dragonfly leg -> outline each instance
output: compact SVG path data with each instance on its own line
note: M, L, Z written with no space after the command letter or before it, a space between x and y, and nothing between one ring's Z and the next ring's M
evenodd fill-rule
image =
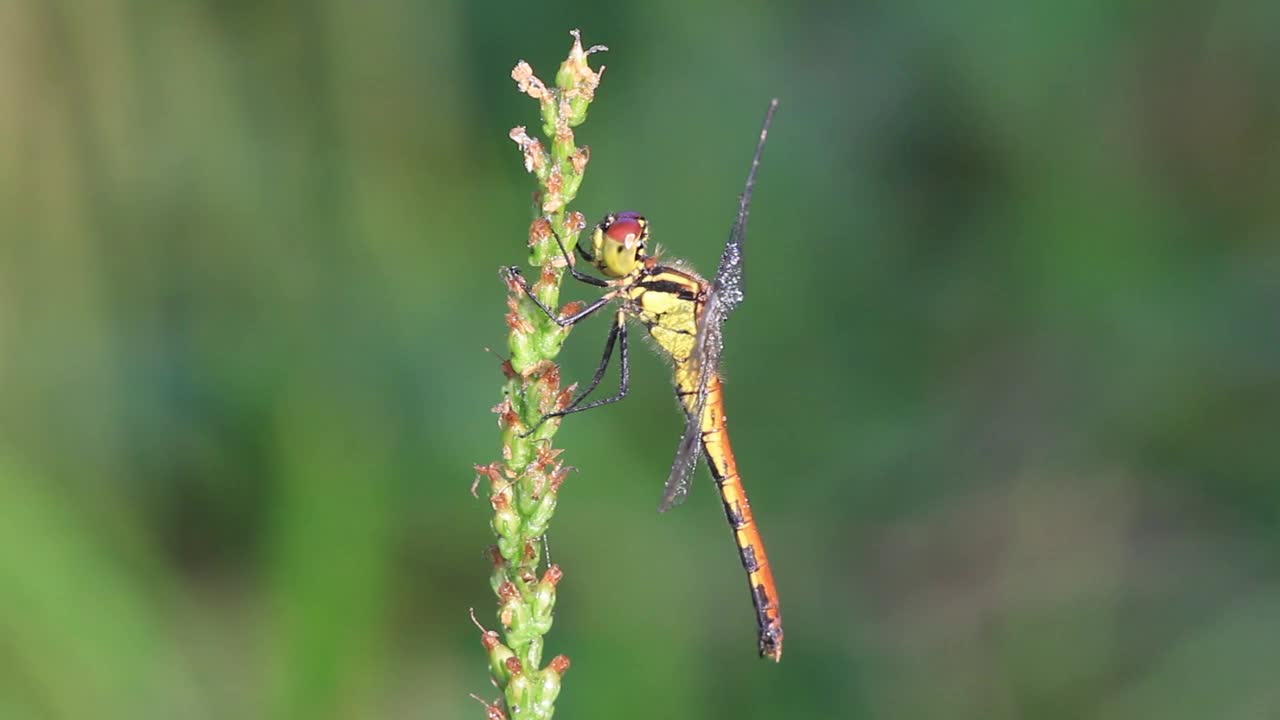
M598 287L608 287L608 281L601 279L580 271L576 267L570 254L559 235L555 230L548 218L548 227L551 231L561 251L568 269L573 277L581 282Z
M544 419L559 417L591 409L619 401L625 398L629 392L630 374L627 327L624 314L620 312L613 328L601 362L592 381L587 388L576 397L565 409L547 414ZM580 404L598 385L609 363L615 339L619 345L620 383L618 391L615 395L584 404Z
M590 383L565 409L543 415L535 426L521 436L525 437L533 433L547 420L591 409L622 400L629 392L630 371L627 328L624 315L620 312L610 332L600 363ZM615 344L619 345L620 379L619 391L614 395L584 404L581 404L599 385L609 365Z
M561 317L541 301L534 292L518 267L514 266L509 266L503 269L504 277L517 283L525 294L531 299L540 310L561 327L568 327L589 316L597 311L613 299L611 295L606 295L594 301L581 310L566 317Z

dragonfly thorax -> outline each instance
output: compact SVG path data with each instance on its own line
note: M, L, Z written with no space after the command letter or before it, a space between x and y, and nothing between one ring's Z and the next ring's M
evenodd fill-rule
M609 213L595 228L590 238L590 247L584 237L577 247L579 255L592 264L608 277L621 278L632 274L642 266L646 253L646 247L649 235L647 220L637 212Z

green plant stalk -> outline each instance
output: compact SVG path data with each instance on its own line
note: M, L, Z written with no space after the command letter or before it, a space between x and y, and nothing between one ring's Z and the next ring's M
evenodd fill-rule
M568 471L551 442L560 422L546 421L529 437L522 437L544 414L566 405L574 388L561 389L559 368L554 362L569 331L547 317L509 280L508 315L510 359L502 365L507 378L501 402L495 407L501 432L502 460L478 467L478 482L488 479L493 516L491 525L498 542L487 551L493 567L491 585L497 597L500 632L481 627L483 645L488 653L492 678L502 693L501 701L486 704L490 719L516 717L538 720L551 718L569 658L561 654L541 668L544 637L552 625L556 588L563 575L558 565L549 565L540 576L541 542L555 509L561 485ZM536 177L535 216L529 231L529 260L537 272L528 274L534 292L547 307L557 307L566 262L551 229L572 249L586 224L583 214L567 210L580 186L589 156L589 148L576 146L573 131L585 118L604 69L593 71L587 63L588 55L605 48L599 46L584 50L576 30L572 49L557 73L554 87L547 87L522 60L511 73L521 92L539 101L543 131L550 144L530 135L524 127L515 127L509 135L523 153L526 169Z

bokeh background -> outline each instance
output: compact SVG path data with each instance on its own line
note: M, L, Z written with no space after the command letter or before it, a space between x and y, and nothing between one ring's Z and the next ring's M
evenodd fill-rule
M537 123L535 103L517 93L508 72L523 57L549 80L579 26L609 69L580 139L594 150L578 210L643 209L669 253L714 268L767 98L782 99L756 198L748 250L749 299L727 328L728 401L738 454L780 581L788 644L780 667L755 658L751 605L711 482L703 475L688 505L661 517L654 509L680 428L663 361L638 352L630 400L565 425L559 436L572 466L550 541L566 575L547 652L572 656L557 716L629 718L1276 718L1280 705L1280 3L938 1L810 3L176 2L0 2L0 718L480 718L484 711L467 693L493 697L469 606L492 624L486 503L471 498L472 465L496 459L500 371L506 294L496 268L522 259L533 184L507 130ZM589 377L606 331L600 320L575 331L562 357L568 378Z

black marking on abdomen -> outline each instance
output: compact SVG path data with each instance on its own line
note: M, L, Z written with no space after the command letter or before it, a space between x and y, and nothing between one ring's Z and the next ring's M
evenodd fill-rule
M754 603L757 609L760 621L762 627L768 627L770 623L765 610L771 606L772 602L763 584L759 584L752 587Z
M728 520L735 531L740 530L748 526L749 524L737 503L731 503L724 503Z

